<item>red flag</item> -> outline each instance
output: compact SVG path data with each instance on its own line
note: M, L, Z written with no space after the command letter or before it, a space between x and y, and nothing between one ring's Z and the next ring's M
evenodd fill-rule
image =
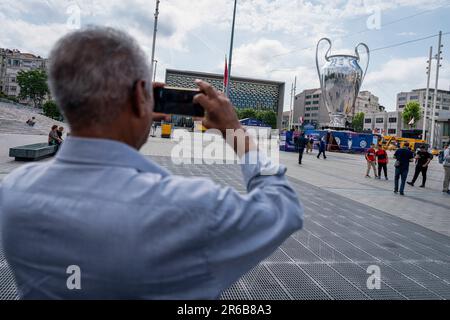
M225 55L225 64L224 73L223 92L225 92L227 87L228 87L229 76L228 73L228 65L227 58Z

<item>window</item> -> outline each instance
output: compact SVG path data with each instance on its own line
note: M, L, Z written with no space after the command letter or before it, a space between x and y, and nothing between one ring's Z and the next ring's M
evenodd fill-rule
M388 134L391 135L396 135L397 134L397 130L395 129L388 129Z
M406 101L406 97L399 97L398 101Z
M315 101L314 100L313 105L318 105L319 103L319 101Z
M305 118L309 118L311 115L308 113L306 113L305 116Z
M311 105L311 101L308 101L304 104L307 105Z
M318 117L318 114L317 113L313 113L312 112L311 117L316 118L314 117Z
M410 100L417 100L418 102L419 98L418 96L412 96L411 95Z
M11 86L10 89L10 91L15 92L17 91L17 87L15 86Z
M376 121L377 125L378 124L384 123L384 119L382 118L377 118Z
M320 95L313 95L313 98L316 99L320 97Z
M312 108L308 107L307 106L306 111L311 111L311 109Z
M318 111L319 109L319 107L312 107L311 110L314 111Z
M443 110L449 110L449 107L442 107Z
M367 124L371 124L372 123L372 119L365 119L365 123Z
M397 123L397 118L389 118L389 123Z
M307 99L311 99L313 97L311 95L307 95L306 98Z
M405 105L400 105L399 108L401 109L405 108Z

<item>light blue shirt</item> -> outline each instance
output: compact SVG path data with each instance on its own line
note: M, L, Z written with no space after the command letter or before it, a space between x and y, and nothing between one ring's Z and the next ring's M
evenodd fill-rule
M261 167L268 162L261 155L257 165L241 165L244 180L249 194L242 195L232 188L219 186L208 179L186 178L173 175L125 144L106 140L84 139L71 137L67 139L55 159L49 162L26 165L16 170L4 179L0 191L0 228L6 258L13 271L21 299L218 299L221 293L275 250L294 232L302 227L303 209L294 190L290 186L285 176L286 169L280 166L277 175L261 176ZM69 266L79 266L81 290L67 285L69 277L76 274L67 272Z

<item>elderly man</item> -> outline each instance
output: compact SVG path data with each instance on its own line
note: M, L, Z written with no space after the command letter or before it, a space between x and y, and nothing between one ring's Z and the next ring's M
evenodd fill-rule
M148 140L152 121L159 117L153 114L151 74L146 57L135 41L124 33L110 28L90 28L67 35L57 43L51 54L49 76L51 90L71 128L71 134L53 161L21 167L4 179L0 195L1 231L6 258L14 273L20 295L24 299L213 299L269 255L293 233L302 227L303 211L297 195L286 180L284 167L276 166L258 151L253 141L242 128L230 101L205 82L196 81L202 92L194 99L207 110L204 126L220 130L224 134L227 129L237 130L234 140L242 139L245 143L231 143L243 163L241 167L248 194L242 195L232 188L223 188L206 179L196 179L174 176L137 152ZM58 185L58 192L48 192L50 186ZM248 158L258 158L256 164L248 164ZM263 175L271 167L273 175Z

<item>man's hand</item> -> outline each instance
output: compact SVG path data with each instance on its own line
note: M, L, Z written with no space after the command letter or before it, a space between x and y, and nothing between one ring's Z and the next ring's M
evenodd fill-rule
M217 91L209 84L200 80L196 80L196 83L202 92L194 97L194 102L200 104L205 109L206 113L205 117L202 122L204 127L208 129L216 129L220 131L229 144L230 143L240 158L250 151L257 150L256 145L253 140L244 130L239 120L235 110L231 102L224 94ZM226 137L227 130L233 130L235 133L234 137Z
M200 89L201 93L195 96L194 102L199 104L206 110L206 115L203 121L203 126L209 129L216 129L222 132L224 137L227 129L237 130L242 129L242 125L240 123L234 108L229 99L224 94L217 91L209 84L200 80L196 80L196 83Z

